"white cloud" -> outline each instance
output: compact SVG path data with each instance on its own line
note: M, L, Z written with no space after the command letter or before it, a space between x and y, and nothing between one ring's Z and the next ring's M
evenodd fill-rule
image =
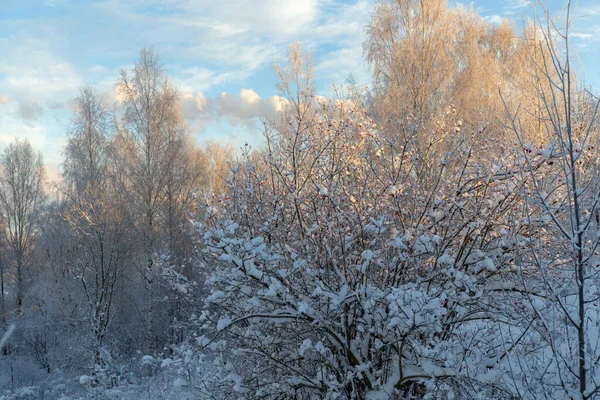
M579 32L574 32L570 35L573 37L578 39L587 40L593 39L595 36L595 35L591 33Z
M95 74L105 73L109 72L109 69L101 65L94 65L94 66L90 68L90 72L94 73Z
M10 100L8 96L6 95L0 95L0 104L7 104Z
M27 139L35 149L41 151L44 157L45 164L57 168L62 161L62 152L65 141L64 133L65 121L60 114L44 112L42 106L34 99L27 100L11 101L5 105L2 113L0 113L0 151L16 139Z
M274 114L283 110L287 101L278 96L273 96L263 100L253 89L241 89L239 93L235 95L225 92L215 97L206 97L203 92L198 92L195 96L191 93L187 92L182 93L180 101L182 112L189 124L204 131L209 124L217 124L223 121L227 122L230 126L242 126L249 129L255 128L258 119L272 117Z
M249 105L258 104L261 100L260 96L257 93L250 89L241 89L239 96L242 103Z
M276 112L280 112L284 111L287 106L288 104L289 106L289 101L286 99L276 95L275 96L269 97L267 101L270 107Z
M485 16L484 19L486 22L494 24L498 24L498 25L502 24L502 23L505 18L499 15L492 15L490 16Z
M362 47L363 32L372 8L373 0L357 0L349 4L340 0L228 0L195 2L180 0L107 0L94 4L99 13L109 16L139 32L138 36L144 43L154 44L164 60L177 60L180 64L173 72L174 81L186 92L204 91L226 83L243 82L258 71L269 68L276 58L284 59L287 46L298 38L318 52L339 51L349 55L336 63L330 58L321 66L329 71L340 66L344 71L338 74L346 78L351 70L356 75L363 76Z
M124 15L130 18L135 15L135 19L150 18L160 15L163 22L171 19L180 26L208 28L228 36L247 31L277 35L294 35L299 32L302 27L317 18L321 1L317 0L231 0L209 1L155 0L107 0L97 5L107 11ZM145 11L151 9L158 11L152 14Z
M269 70L275 58L284 59L288 45L298 38L316 53L317 76L330 81L331 77L342 81L351 71L361 77L368 77L362 62L362 42L364 25L368 22L373 0L276 0L229 0L207 1L171 0L104 0L82 3L71 0L47 0L59 9L69 9L69 13L47 18L14 20L0 28L0 54L4 55L0 68L0 94L0 103L7 103L11 111L10 131L6 122L0 121L0 135L17 135L22 131L31 133L45 124L53 124L44 135L61 135L69 115L68 105L77 94L80 85L88 81L112 103L121 100L115 87L119 68L134 60L140 45L153 45L160 54L166 70L174 84L180 88L182 110L192 129L203 131L210 124L245 130L254 129L258 118L271 115L285 108L285 101L277 96L261 98L256 91L248 88L248 81L259 73L259 82L251 87L262 89L260 79L272 86L272 78L261 74ZM214 89L227 84L227 94L214 95ZM61 155L58 150L51 158L59 161ZM54 137L45 144L58 142Z
M188 68L178 68L175 70L175 74L173 78L174 83L184 92L190 92L200 90L205 90L221 80L217 77L215 72L206 68L194 67Z
M65 59L53 53L53 46L60 43L60 38L49 30L46 37L36 37L34 32L18 31L8 38L0 37L0 53L4 56L0 66L0 92L5 93L0 102L6 102L10 100L9 117L5 115L0 126L0 135L7 137L13 137L24 131L30 134L38 127L37 123L47 115L46 124L56 125L61 118L57 115L65 112L64 105L75 96L82 79L73 66ZM7 129L7 117L11 119L10 130ZM40 140L39 133L36 139Z
M45 176L44 189L47 194L53 195L57 195L58 198L60 198L60 193L58 190L63 179L62 175L57 167L52 165L45 165Z
M48 143L47 132L43 125L40 121L33 121L29 124L23 124L21 119L17 116L19 105L15 104L10 106L12 112L7 113L0 116L0 148L1 150L16 139L27 139L37 150L45 150Z
M505 5L505 9L512 11L517 11L517 10L521 13L524 8L531 7L533 4L532 0L508 0Z
M198 92L198 93L194 100L196 105L196 107L200 112L204 112L206 108L207 104L207 100L203 93L202 92Z
M338 82L343 81L351 75L360 83L367 83L371 78L367 67L363 60L362 46L365 38L364 27L369 23L373 7L373 1L360 0L354 3L346 4L331 3L332 8L309 36L310 40L318 46L326 46L330 47L320 59L316 67L318 76L329 76L329 81L334 80Z
M0 73L5 76L1 84L5 91L17 94L21 96L52 99L68 97L75 91L82 81L81 77L67 61L58 57L46 49L49 45L41 40L21 38L22 39L0 39L0 51L3 55L3 60L0 64ZM16 47L15 43L20 43Z

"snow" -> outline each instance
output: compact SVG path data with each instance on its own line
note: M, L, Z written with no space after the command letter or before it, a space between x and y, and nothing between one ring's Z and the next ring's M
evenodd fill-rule
M298 351L298 354L299 352L300 356L304 356L304 355L306 351L312 348L312 343L311 339L305 339L301 345Z
M174 362L171 358L167 358L162 361L160 366L161 368L165 368L168 367L174 363Z
M187 386L187 382L185 379L181 378L177 378L172 384L173 387L179 388Z
M217 330L220 331L227 328L232 322L233 321L229 318L220 318L217 325Z
M150 355L144 355L141 360L141 364L144 365L152 365L154 362L154 357Z
M327 188L328 187L326 187L322 185L319 185L317 186L319 190L319 195L323 197L327 197L329 192Z

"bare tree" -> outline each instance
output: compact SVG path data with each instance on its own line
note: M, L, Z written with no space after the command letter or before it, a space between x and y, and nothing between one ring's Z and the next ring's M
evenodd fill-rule
M514 27L506 20L499 25L490 23L472 9L466 9L459 6L449 7L447 0L383 0L375 8L363 47L365 56L373 75L374 103L372 112L382 128L394 129L399 120L412 116L429 127L433 118L449 106L456 110L457 117L479 129L490 124L503 110L497 88L508 89L510 77L523 74L527 66L519 50L522 46L518 42ZM509 89L517 95L522 88L516 84Z
M233 159L234 149L232 145L212 140L206 140L197 148L193 159L194 167L197 171L198 181L198 185L205 191L217 196L222 196L226 190L226 182L229 172L228 162Z
M7 239L15 260L17 289L16 294L16 309L20 314L23 301L23 271L27 266L36 236L36 214L44 200L43 186L44 170L41 153L36 153L31 145L27 140L21 141L17 139L6 148L0 162L2 167L0 178L0 201L7 230Z
M101 356L101 351L104 338L112 319L113 311L112 306L117 286L117 280L120 275L129 246L126 234L126 226L127 220L121 197L114 188L105 182L100 182L94 187L89 187L84 196L77 197L70 202L66 217L72 232L71 245L73 250L69 261L71 266L81 282L85 298L89 307L89 318L93 339L93 357L94 375L104 373L105 363Z
M127 218L122 196L116 190L114 177L110 173L110 127L111 117L105 105L97 96L93 88L87 86L82 89L77 99L72 128L66 145L64 168L67 185L66 195L67 201L65 217L71 232L71 248L66 261L81 282L83 293L89 307L89 318L91 331L94 339L92 360L95 376L104 372L105 365L101 356L102 344L113 315L112 305L117 283L128 247L125 225Z
M535 68L529 80L530 88L539 100L532 111L526 105L514 113L508 112L508 128L516 134L522 154L524 167L524 178L531 181L529 191L525 192L523 205L528 225L536 225L537 229L530 237L527 254L523 256L523 273L541 278L542 288L553 300L548 306L535 308L538 331L542 339L552 351L552 356L545 359L539 378L544 381L551 398L561 397L587 399L597 397L599 387L596 379L600 354L597 343L596 328L589 315L595 315L598 298L598 248L600 244L597 232L600 225L600 182L598 178L598 136L600 129L598 118L599 100L590 93L577 88L571 61L572 53L570 42L572 1L567 2L565 19L553 19L541 3L545 19L537 18L535 29L528 29L528 41L536 45L529 47L528 59ZM538 151L526 140L530 137L522 122L522 115L537 117L538 132L543 135L546 146ZM543 159L544 169L538 168L540 155ZM529 286L535 285L530 278ZM552 394L555 389L560 395Z
M154 283L158 270L157 262L161 236L159 231L164 221L161 217L161 211L169 198L177 198L182 192L184 186L174 182L190 178L177 172L179 168L187 159L185 149L187 143L186 138L188 134L180 114L177 89L168 81L157 56L152 49L143 48L137 62L131 71L123 70L117 86L123 98L125 110L119 129L116 143L118 162L124 190L128 193L135 225L140 235L144 261L140 267L147 289L147 308L146 313L147 335L147 345L149 353L154 347Z
M71 127L65 152L65 160L63 166L63 174L65 179L72 187L77 195L83 194L89 186L94 186L106 179L109 154L109 139L112 120L112 116L109 112L106 105L97 95L94 88L90 86L82 87L79 95L75 100L75 108Z

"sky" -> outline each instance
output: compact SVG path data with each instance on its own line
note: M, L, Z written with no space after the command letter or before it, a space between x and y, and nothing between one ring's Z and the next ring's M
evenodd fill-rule
M287 47L297 39L314 54L317 90L325 95L332 82L343 83L352 75L358 83L369 84L369 73L362 56L364 33L376 0L0 0L0 151L16 138L26 138L43 153L49 174L55 176L59 170L71 114L71 104L83 84L91 84L107 99L116 99L114 85L121 69L130 67L135 61L142 46L151 46L159 53L165 71L181 92L182 109L189 125L199 140L210 138L232 142L237 148L245 142L258 143L262 137L257 118L279 105L272 66L276 60L284 61ZM578 56L581 77L596 87L600 87L600 51L600 0L579 0L574 19L573 38ZM461 4L473 7L488 20L496 23L507 17L521 27L524 13L531 11L530 0L475 0ZM555 14L564 4L563 0L548 0L545 5Z

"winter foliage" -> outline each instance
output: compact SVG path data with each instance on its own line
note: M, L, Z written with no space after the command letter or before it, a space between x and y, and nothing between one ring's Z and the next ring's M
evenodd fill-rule
M237 153L219 143L194 144L180 113L177 93L151 49L143 49L133 69L123 71L117 85L124 100L114 107L102 102L91 87L83 88L77 101L65 151L64 182L55 198L46 198L41 187L42 162L28 143L14 142L1 158L0 205L3 226L1 272L2 327L10 331L0 343L0 398L347 399L590 399L598 397L600 382L600 210L598 97L578 87L570 62L569 13L562 29L548 16L525 27L519 38L507 23L493 27L472 10L448 7L445 1L393 0L376 5L365 43L365 56L373 71L373 87L332 86L330 99L316 93L311 56L297 43L289 47L288 62L274 66L281 102L277 116L263 122L264 146L255 150L245 143ZM480 59L492 64L498 77L486 77Z

